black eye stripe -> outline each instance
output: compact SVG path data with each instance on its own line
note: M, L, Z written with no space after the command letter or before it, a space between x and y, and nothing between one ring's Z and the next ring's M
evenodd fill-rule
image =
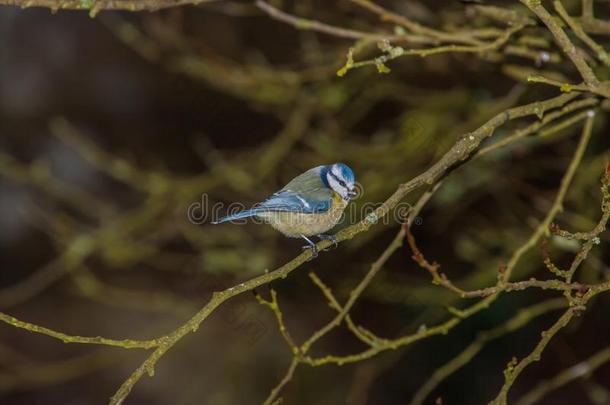
M334 180L338 182L338 183L344 187L346 186L346 183L342 180L337 177L334 173L330 172L329 173Z

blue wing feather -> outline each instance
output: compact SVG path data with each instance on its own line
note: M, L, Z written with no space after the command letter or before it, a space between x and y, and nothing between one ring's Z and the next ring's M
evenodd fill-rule
M261 213L268 212L295 212L308 214L321 213L328 211L332 205L333 191L327 187L321 177L320 173L322 166L309 170L290 181L284 188L273 195L263 202L251 209L227 216L222 218L214 223L220 223L254 216Z
M263 209L269 211L296 212L311 214L324 212L330 209L332 201L325 192L324 195L320 196L296 192L291 190L281 190L259 205L256 209Z

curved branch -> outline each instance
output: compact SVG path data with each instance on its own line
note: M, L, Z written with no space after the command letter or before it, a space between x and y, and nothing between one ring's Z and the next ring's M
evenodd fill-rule
M0 5L15 6L23 8L36 7L48 8L54 11L63 10L89 10L91 15L94 16L100 11L105 10L145 11L154 11L167 8L188 5L195 5L212 2L218 0L0 0Z
M31 332L46 335L60 340L65 343L73 343L88 344L103 345L131 349L135 348L144 349L150 349L160 345L156 339L150 340L134 340L128 339L120 340L110 339L102 337L86 337L69 335L48 328L22 321L9 315L0 312L0 321L21 329L27 330Z

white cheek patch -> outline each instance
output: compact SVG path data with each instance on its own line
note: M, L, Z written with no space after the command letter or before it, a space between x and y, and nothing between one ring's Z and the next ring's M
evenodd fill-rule
M327 178L328 179L329 185L332 189L343 197L345 198L347 195L347 189L339 184L339 183L334 177L329 175Z
M333 190L341 194L342 192L342 188L338 182L336 181L334 177L329 175L327 178L329 185Z

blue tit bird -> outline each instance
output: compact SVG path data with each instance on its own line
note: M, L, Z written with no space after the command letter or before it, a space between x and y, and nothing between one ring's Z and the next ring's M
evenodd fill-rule
M353 171L346 165L342 163L336 163L331 165L324 165L313 168L294 178L280 190L264 201L247 210L221 218L214 224L250 217L257 217L262 219L287 237L302 238L309 244L303 248L310 248L312 252L312 258L317 256L317 249L315 244L309 237L316 236L322 240L327 239L332 241L336 246L337 242L334 237L323 233L334 227L339 221L350 200L356 196L355 179Z

